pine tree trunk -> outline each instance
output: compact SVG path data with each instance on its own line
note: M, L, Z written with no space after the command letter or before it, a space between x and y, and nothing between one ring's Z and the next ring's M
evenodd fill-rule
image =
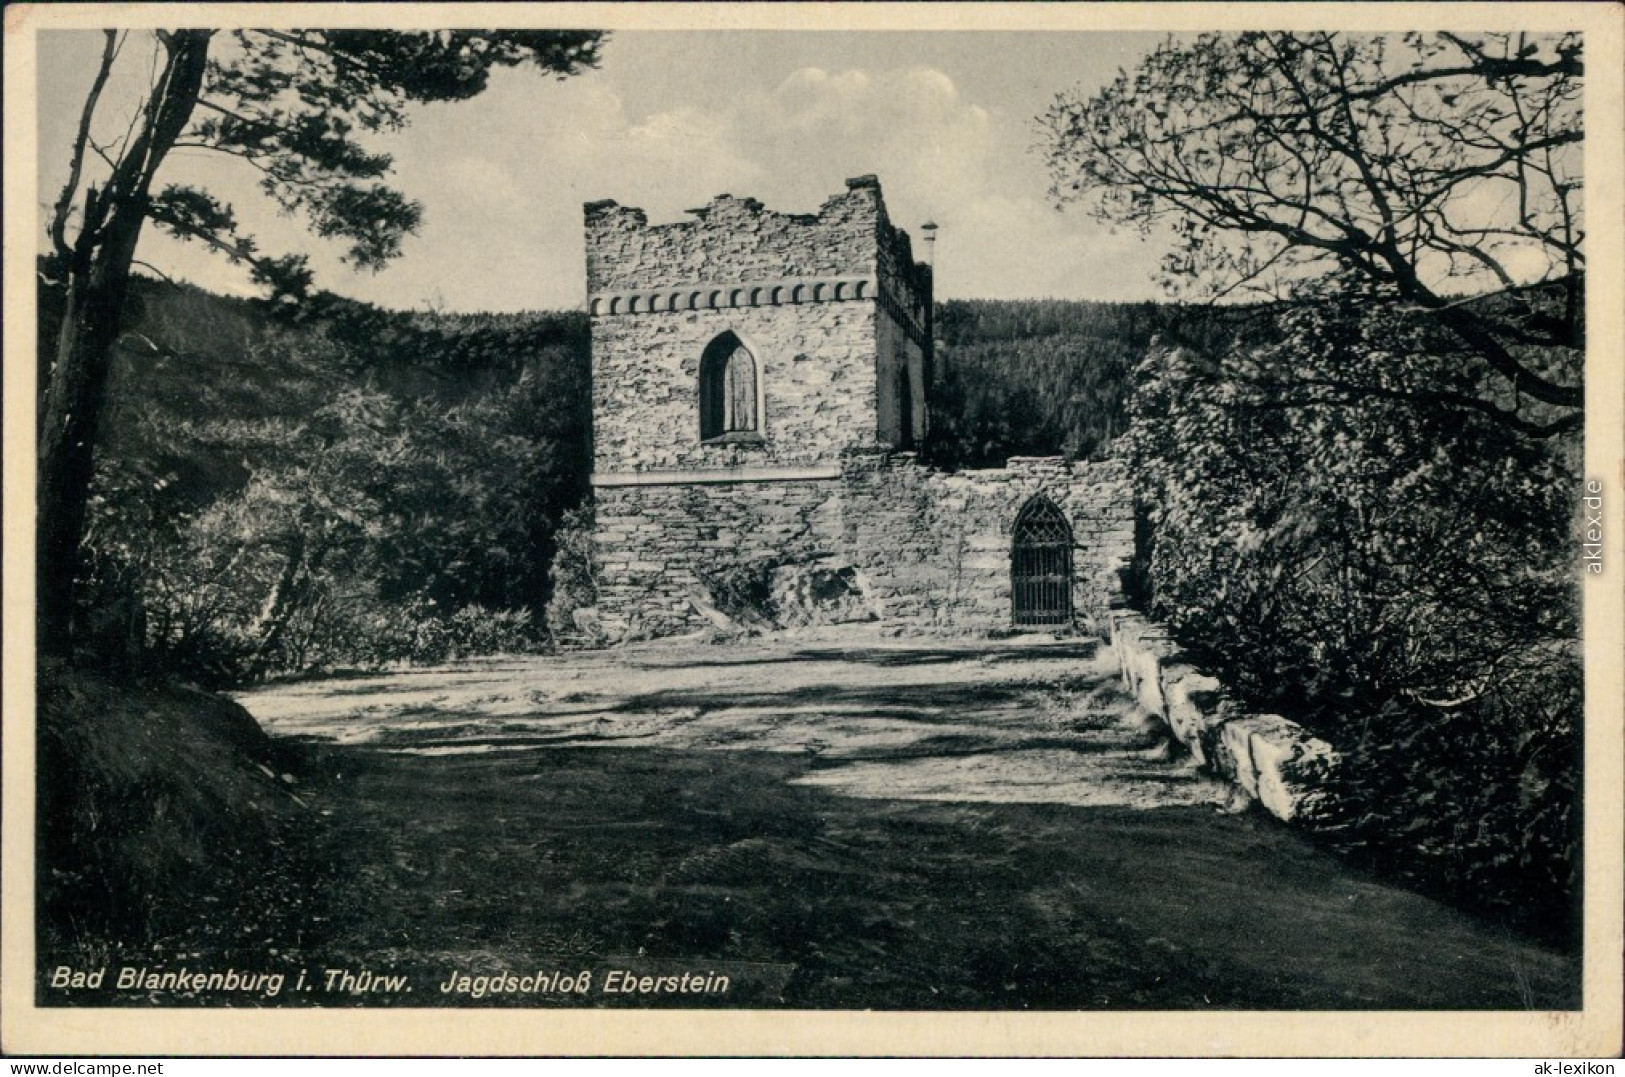
M86 194L81 234L66 258L68 282L64 314L40 416L37 470L37 572L38 646L43 653L70 655L73 640L74 592L95 460L95 444L133 259L145 218L151 185L158 169L188 121L201 92L211 31L185 30L161 34L168 57L142 128L100 191L92 187Z
M39 648L48 653L67 654L72 640L75 583L80 563L80 549L93 474L98 421L105 397L113 347L120 330L120 314L127 289L128 263L121 274L112 265L70 282L61 331L40 420L38 453L37 528L37 603L39 614Z

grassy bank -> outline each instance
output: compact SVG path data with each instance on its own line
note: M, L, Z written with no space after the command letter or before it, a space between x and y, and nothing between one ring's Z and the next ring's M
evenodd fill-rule
M310 874L295 850L312 812L282 751L241 707L221 697L188 687L122 684L48 664L40 671L38 719L37 936L42 969L61 962L76 967L125 958L146 962L208 953L214 961L239 952L261 955L301 920L306 887L279 883Z

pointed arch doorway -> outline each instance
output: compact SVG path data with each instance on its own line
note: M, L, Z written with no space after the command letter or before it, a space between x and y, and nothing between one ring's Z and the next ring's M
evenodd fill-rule
M1017 627L1053 627L1070 625L1073 617L1073 540L1072 529L1064 514L1054 502L1040 494L1029 499L1018 514L1012 533L1012 598L1013 624Z

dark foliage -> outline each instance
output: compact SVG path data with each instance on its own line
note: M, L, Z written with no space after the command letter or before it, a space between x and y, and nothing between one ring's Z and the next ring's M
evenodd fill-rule
M276 673L534 647L545 638L539 616L550 594L546 573L559 516L583 497L586 472L587 382L584 316L557 314L464 317L393 313L329 298L298 324L267 317L263 305L142 281L115 354L115 406L108 415L85 541L86 583L81 619L104 660L148 671L174 670L206 683L232 683Z
M926 455L939 465L950 467L999 467L1011 456L1064 455L1070 459L1092 459L1126 428L1131 372L1153 343L1182 343L1205 353L1221 349L1233 338L1268 329L1251 308L1182 307L1157 303L1113 304L1050 300L998 301L951 300L938 306L935 324L938 343Z
M1558 410L1538 431L1552 437L1580 427L1583 387L1525 360L1525 347L1576 347L1584 317L1577 283L1584 270L1582 43L1579 34L1488 33L1380 34L1253 32L1170 39L1108 85L1088 95L1064 92L1040 121L1057 203L1083 202L1100 221L1173 236L1163 264L1163 280L1173 293L1214 298L1252 293L1282 299L1305 281L1347 272L1405 301L1522 395ZM1517 284L1567 283L1566 301L1537 321L1528 317ZM1515 402L1485 401L1485 412L1529 433L1533 425ZM1462 306L1460 296L1501 290L1511 301L1497 308Z
M1559 939L1576 923L1578 740L1582 716L1573 515L1579 486L1577 438L1529 439L1476 405L1493 391L1492 372L1381 294L1353 288L1340 300L1280 309L1277 339L1204 356L1183 348L1153 352L1140 367L1129 442L1147 524L1150 607L1259 709L1284 713L1310 725L1343 753L1344 765L1328 779L1341 794L1322 824L1328 837L1387 870ZM1563 356L1544 357L1567 376Z

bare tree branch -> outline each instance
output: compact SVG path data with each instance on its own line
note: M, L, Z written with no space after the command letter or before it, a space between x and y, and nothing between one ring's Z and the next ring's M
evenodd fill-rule
M56 204L50 231L53 247L60 256L67 258L72 253L66 240L66 231L70 213L81 179L86 148L91 144L91 128L98 102L108 79L118 51L117 31L109 30L105 32L104 48L98 69L84 103L71 157L69 176Z
M1584 267L1582 208L1575 198L1583 134L1579 80L1583 72L1578 35L1406 35L1402 38L1337 34L1246 33L1170 41L1101 91L1060 95L1043 120L1053 194L1060 204L1083 200L1098 219L1142 228L1173 224L1179 244L1165 264L1165 281L1174 291L1216 302L1294 277L1304 281L1346 267L1427 311L1525 397L1562 408L1582 408L1584 391L1528 364L1510 345L1532 343L1518 323L1457 302L1464 287L1481 293L1564 276L1570 296L1552 341L1565 344L1579 336L1578 274ZM1517 249L1542 251L1545 261L1513 263Z

